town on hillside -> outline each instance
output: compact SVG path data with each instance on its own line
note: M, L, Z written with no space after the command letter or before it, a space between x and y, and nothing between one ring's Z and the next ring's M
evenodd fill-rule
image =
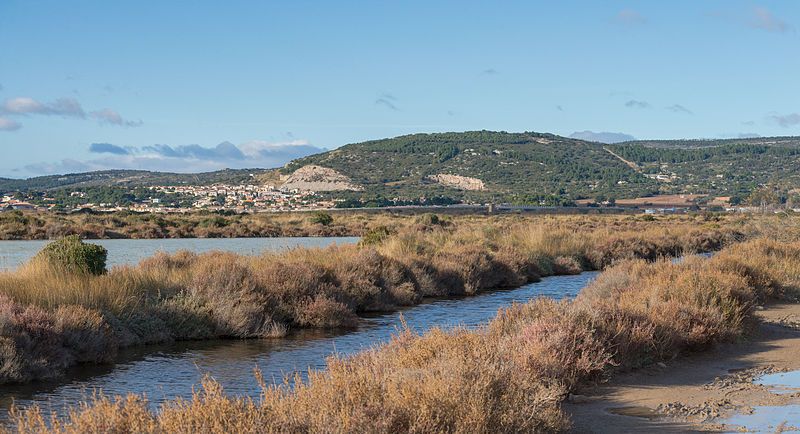
M5 195L0 198L0 210L73 211L88 209L101 212L127 211L161 213L182 213L198 210L245 212L270 212L312 210L333 208L335 204L334 200L320 198L315 192L308 190L302 191L298 189L283 190L270 185L243 184L239 185L215 184L208 185L153 186L137 188L139 191L122 201L95 202L91 190L65 191L69 199L60 198L43 194L38 196L21 198L17 195Z

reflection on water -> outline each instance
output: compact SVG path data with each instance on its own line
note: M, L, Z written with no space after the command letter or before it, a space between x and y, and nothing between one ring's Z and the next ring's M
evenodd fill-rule
M4 386L0 395L3 418L12 399L23 406L36 402L49 409L61 412L65 406L74 404L98 389L109 395L132 393L144 393L155 404L174 397L189 397L206 373L224 385L226 392L232 395L258 397L260 391L252 373L257 366L268 380L281 381L285 375L325 367L325 358L333 353L350 354L388 340L401 325L401 315L413 330L422 332L436 326L448 328L459 325L474 327L494 317L498 309L539 296L545 296L557 299L574 297L597 273L588 272L575 276L556 276L512 290L497 291L466 298L434 300L398 312L375 315L362 319L357 332L341 332L299 331L284 339L266 340L242 340L187 342L133 349L122 354L117 364L104 367L86 366L72 370L67 377L52 383L37 383L15 386Z
M787 428L800 426L800 405L785 405L783 406L754 406L752 414L737 414L722 421L724 423L729 426L736 426L747 432L766 433L783 432L778 430L782 423ZM797 429L787 429L793 431Z
M799 369L794 371L782 372L764 375L756 381L756 383L769 387L772 393L781 394L786 394L797 393L800 389L800 373Z
M267 251L277 251L297 247L323 247L333 244L349 244L357 242L359 238L355 237L284 237L282 238L224 238L202 239L193 238L177 239L128 239L86 240L86 242L101 245L108 250L108 266L135 264L159 251L173 253L179 250L188 250L196 252L205 252L215 250L229 251L247 255L255 255ZM36 254L48 241L0 241L0 271L13 269L24 263Z

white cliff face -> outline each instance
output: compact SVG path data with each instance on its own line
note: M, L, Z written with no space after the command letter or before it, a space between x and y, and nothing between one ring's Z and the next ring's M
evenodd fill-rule
M476 178L447 174L438 174L434 175L430 175L426 178L446 186L462 190L475 191L481 191L486 190L486 188L483 181Z
M355 184L346 176L332 169L315 165L307 165L298 169L288 177L282 185L280 190L321 191L340 191L344 190L359 191L363 190L363 188Z

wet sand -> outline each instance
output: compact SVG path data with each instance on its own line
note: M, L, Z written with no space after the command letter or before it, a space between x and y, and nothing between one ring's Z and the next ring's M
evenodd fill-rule
M564 408L573 421L573 431L593 433L644 432L733 432L746 430L760 432L792 431L800 426L796 404L800 404L800 384L775 385L783 380L796 384L797 375L769 376L767 384L759 384L759 379L766 374L787 372L800 369L800 304L775 304L758 311L761 321L750 334L737 343L721 345L703 353L679 358L671 362L614 376L609 383L587 388L572 396ZM781 406L776 409L762 406Z

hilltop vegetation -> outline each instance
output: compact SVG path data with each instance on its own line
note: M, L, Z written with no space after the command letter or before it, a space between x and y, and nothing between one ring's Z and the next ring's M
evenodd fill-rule
M785 202L800 185L800 137L751 138L710 140L652 140L627 142L609 145L539 133L516 133L475 131L461 133L417 134L348 145L332 151L295 160L282 170L288 174L302 166L313 164L334 169L365 188L363 193L349 194L349 198L360 198L380 202L377 198L447 197L474 202L491 200L525 204L566 205L583 198L628 198L661 194L703 194L733 197L733 203L745 202L754 191L765 188L775 192L779 202ZM481 181L486 187L480 191L463 191L433 181L440 174L461 176Z
M365 192L356 196L413 199L422 195L430 197L443 196L478 202L493 199L515 202L536 203L554 197L563 201L599 195L639 196L657 191L657 183L632 170L623 162L604 150L601 144L534 132L517 133L475 131L460 133L417 134L347 145L332 151L295 160L282 170L286 173L291 173L303 166L312 164L330 168L347 176L354 182L364 187ZM455 175L477 179L485 184L485 191L463 191L434 182L430 177L440 174Z
M607 147L625 159L637 164L642 172L648 174L660 174L674 176L673 181L660 184L660 192L665 194L676 193L707 193L737 198L741 201L763 185L784 195L800 187L800 139L796 137L714 140L652 141L628 142Z

